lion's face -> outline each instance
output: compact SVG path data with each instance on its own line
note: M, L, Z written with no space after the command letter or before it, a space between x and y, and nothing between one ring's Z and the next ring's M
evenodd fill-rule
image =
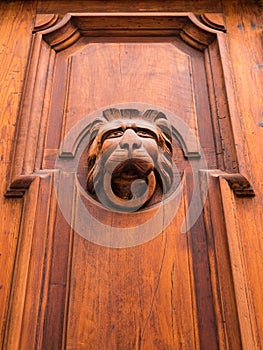
M148 120L142 118L128 119L122 118L103 123L98 129L98 132L88 151L88 167L87 190L108 207L125 211L134 211L150 203L154 202L154 198L160 191L167 192L172 181L171 156L171 147L168 140L162 133L161 129L154 123Z

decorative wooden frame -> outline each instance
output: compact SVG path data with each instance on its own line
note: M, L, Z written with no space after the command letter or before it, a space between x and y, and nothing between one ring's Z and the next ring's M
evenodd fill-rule
M117 36L124 36L128 34L134 36L178 36L189 45L199 50L205 51L213 124L218 155L224 153L221 163L220 169L228 172L227 177L235 193L240 196L253 196L254 192L245 177L247 176L245 169L240 165L244 164L243 157L238 146L241 142L241 135L231 75L231 67L224 62L229 62L226 43L224 37L224 29L221 23L213 22L213 15L208 18L204 15L198 17L191 13L145 13L74 13L65 15L63 19L57 23L60 18L56 15L38 15L36 23L28 71L21 106L16 145L12 165L10 184L5 196L12 197L21 197L30 184L43 170L41 165L48 115L50 96L55 58L57 53L70 47L82 37ZM215 99L217 89L221 89L224 84L226 94L225 101L229 101L228 107ZM243 174L239 176L229 174L239 172L239 167ZM223 151L219 141L220 137L224 140ZM220 51L221 61L215 56ZM220 75L224 72L224 80ZM41 70L37 69L41 64Z
M12 299L7 322L7 336L6 344L11 348L19 348L19 343L28 344L34 338L34 343L41 347L47 306L49 276L55 227L56 198L52 184L53 178L52 169L42 169L42 163L48 118L53 72L57 53L67 49L86 36L95 38L101 36L126 36L127 34L135 36L178 36L189 45L205 53L212 121L220 171L209 171L201 173L201 178L209 178L217 190L213 195L209 192L208 201L204 208L204 212L208 238L215 248L209 255L211 269L213 294L220 338L223 346L232 342L236 334L227 335L226 327L222 325L225 319L225 312L232 308L224 304L221 287L225 284L220 269L225 272L224 260L221 255L224 250L219 230L213 231L211 215L219 209L218 202L223 201L223 212L228 213L233 194L230 189L238 196L254 197L254 192L247 179L248 175L244 166L243 155L241 151L242 135L239 122L239 114L232 77L230 63L223 25L204 15L198 17L190 13L79 13L66 15L59 23L59 15L38 15L34 32L32 48L20 111L20 118L18 126L16 144L13 159L10 183L6 197L22 197L32 182L32 190L25 199L25 212L21 228L28 233L20 236L12 294ZM231 258L234 286L242 285L247 290L245 278L238 270L242 271L242 257L234 260L240 253L237 240L238 224L233 215L232 222L229 214L226 221L230 227L234 223L230 234L226 234ZM243 317L241 308L245 306L247 313L253 316L253 311L249 310L250 304L241 288L235 290L235 296L241 306L237 306L241 332L252 341L253 332L247 318ZM63 235L63 244L70 246ZM215 98L220 90L221 100ZM39 266L39 271L35 267L36 261ZM49 234L41 236L44 230ZM70 227L65 227L64 231L69 231ZM29 318L31 322L22 321ZM71 254L68 252L64 260ZM61 306L61 314L65 311ZM77 139L83 130L80 130ZM35 306L32 311L33 301ZM203 181L205 187L207 181Z

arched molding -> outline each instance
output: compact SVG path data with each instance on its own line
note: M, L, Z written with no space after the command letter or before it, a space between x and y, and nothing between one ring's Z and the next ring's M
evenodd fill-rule
M47 43L57 52L63 50L72 45L81 37L118 36L125 36L129 31L129 35L138 36L179 36L189 45L199 50L203 50L214 41L218 32L215 28L207 26L204 21L200 21L198 17L191 13L172 13L168 12L162 13L154 13L142 12L140 13L72 13L66 14L60 22L55 24L47 29L39 32ZM52 18L48 20L46 26L52 23ZM41 25L37 24L35 30L41 29ZM40 17L37 22L42 23ZM46 27L42 24L42 28Z

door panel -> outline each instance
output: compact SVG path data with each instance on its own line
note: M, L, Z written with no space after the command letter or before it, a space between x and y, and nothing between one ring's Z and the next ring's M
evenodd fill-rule
M203 17L187 13L81 13L65 15L63 19L58 16L38 15L22 105L11 181L7 196L21 196L26 192L22 229L30 233L21 239L18 251L17 266L27 266L25 270L18 270L14 278L14 296L23 295L24 309L14 302L11 308L6 344L12 348L29 349L38 348L51 349L131 349L135 348L150 349L216 349L241 348L238 317L229 258L224 218L225 213L216 184L213 195L207 185L209 177L227 181L238 196L254 196L249 183L238 171L239 154L234 147L235 139L231 124L231 117L234 112L232 88L223 59L228 59L222 25L208 27ZM177 186L175 192L154 206L127 213L120 213L105 207L86 193L87 160L91 123L110 108L142 111L153 109L165 114L171 126L173 143L173 161L176 172ZM28 210L33 207L35 216L28 216ZM224 278L217 272L224 270ZM21 275L26 282L21 284ZM230 291L227 297L224 288Z

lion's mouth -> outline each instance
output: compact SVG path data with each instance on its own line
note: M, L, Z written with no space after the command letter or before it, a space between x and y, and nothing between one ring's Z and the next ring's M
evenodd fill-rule
M128 159L120 163L114 170L112 174L113 177L134 178L146 178L151 171L152 171L154 167L153 164L142 159L136 158L131 158L133 159Z
M112 174L111 184L114 194L120 198L129 200L135 197L133 196L139 197L143 195L146 189L148 182L148 177L149 173L153 170L153 165L150 163L140 159L128 159L116 167ZM139 183L137 180L136 193L134 193L134 188L131 187L137 179L141 181Z

